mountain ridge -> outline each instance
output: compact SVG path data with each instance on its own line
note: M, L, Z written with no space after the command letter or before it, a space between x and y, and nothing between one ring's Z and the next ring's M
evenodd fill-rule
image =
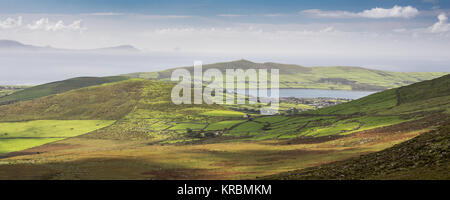
M376 91L399 87L414 83L439 77L449 73L443 72L394 72L371 69L360 67L340 66L330 67L306 67L294 64L283 64L271 62L259 63L252 62L248 60L242 59L229 62L224 62L202 65L203 71L210 69L218 69L225 75L225 69L268 69L279 69L280 79L280 88L294 88L317 89L346 90L369 90ZM177 67L161 71L153 72L141 72L126 74L123 76L148 79L169 81L173 71L177 69L186 69L193 74L193 67Z

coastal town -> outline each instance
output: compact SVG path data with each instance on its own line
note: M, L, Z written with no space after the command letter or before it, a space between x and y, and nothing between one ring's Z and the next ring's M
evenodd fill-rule
M282 102L290 104L300 104L310 106L316 109L325 107L332 106L351 101L353 99L339 98L322 97L316 98L307 98L287 97L281 97L279 102Z

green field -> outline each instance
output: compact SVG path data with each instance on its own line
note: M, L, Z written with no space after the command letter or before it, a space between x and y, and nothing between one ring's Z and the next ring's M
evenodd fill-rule
M245 115L245 113L235 111L221 110L212 110L214 111L210 111L206 112L200 114L202 115L209 116L213 116L218 117L216 116L223 117L241 117Z
M450 110L450 74L439 78L381 92L353 101L321 109L295 113L283 113L272 116L262 116L254 113L245 118L243 110L236 111L227 106L202 104L174 105L171 100L171 90L174 84L169 82L140 79L132 79L75 89L57 94L0 106L0 153L19 151L18 155L6 154L13 157L2 158L0 163L0 179L113 179L250 179L324 164L382 150L415 137L433 129L449 120Z
M109 120L35 120L37 121L18 122L0 123L0 154L5 153L22 150L48 143L83 134L111 125L115 121Z
M450 95L447 90L433 93L425 98L414 99L411 94L423 95L423 91L433 90L434 85L440 84L439 89L448 85L448 75L441 78L381 92L353 101L335 106L304 112L271 116L262 116L252 113L250 118L244 118L244 112L232 110L228 107L204 104L196 105L175 105L171 103L170 92L173 84L165 82L139 79L134 79L78 89L55 95L9 105L0 106L0 121L47 120L119 120L115 124L107 128L89 135L90 137L131 138L157 138L163 140L183 141L192 137L187 134L187 129L199 131L224 131L223 135L229 136L235 139L245 136L243 140L287 139L302 136L308 136L317 137L333 135L345 135L357 132L419 119L423 116L441 112L449 112L448 99ZM410 91L410 88L418 88Z
M214 123L207 126L206 130L221 130L228 129L237 124L245 122L245 120L232 120L228 121L223 121Z

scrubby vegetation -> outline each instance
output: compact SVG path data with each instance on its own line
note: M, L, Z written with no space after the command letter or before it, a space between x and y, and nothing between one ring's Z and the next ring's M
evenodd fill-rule
M306 169L284 173L277 175L266 177L268 179L439 179L446 180L450 179L450 147L450 123L440 127L440 128L421 135L417 137L382 151L343 161Z

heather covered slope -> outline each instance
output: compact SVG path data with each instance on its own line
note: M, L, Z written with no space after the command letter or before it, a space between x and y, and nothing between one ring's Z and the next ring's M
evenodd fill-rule
M203 65L203 70L215 68L221 70L225 75L225 69L269 69L280 69L280 88L303 88L326 89L359 90L381 90L398 87L443 76L448 73L432 72L412 72L408 73L400 72L392 72L376 70L358 67L347 67L343 66L331 67L306 67L290 64L282 64L269 62L267 63L256 63L245 60L236 61ZM143 78L161 80L170 80L172 71L179 68L172 69L156 72L147 72L127 74L126 76L138 78ZM193 73L193 67L180 67L187 69Z
M46 120L80 120L95 119L116 120L121 118L133 109L134 105L139 99L142 85L142 81L138 80L128 80L123 82L105 84L100 86L93 86L70 91L63 93L44 97L28 101L24 101L6 105L0 106L0 121L6 122L11 121Z
M266 177L268 179L441 179L446 180L450 179L450 118L448 118L447 125L443 125L439 128L379 152L369 154L347 160L310 168L280 174Z

